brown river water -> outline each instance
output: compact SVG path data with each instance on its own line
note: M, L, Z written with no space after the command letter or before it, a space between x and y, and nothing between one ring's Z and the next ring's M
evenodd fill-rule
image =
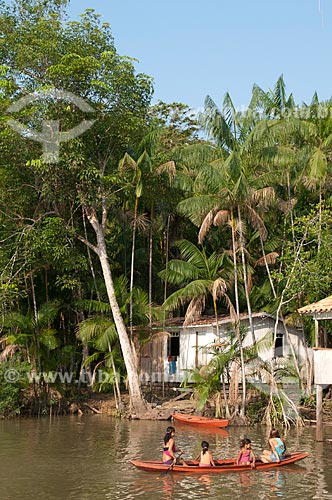
M130 463L131 458L160 459L163 435L169 422L124 421L102 415L13 420L0 421L0 500L193 500L206 498L229 500L254 500L283 498L293 500L332 500L332 426L324 427L324 443L315 442L315 428L290 429L286 437L288 451L307 451L311 455L299 464L266 471L245 471L240 473L208 474L185 476L174 473L163 474L143 472L134 468ZM201 440L207 440L215 458L228 458L237 456L239 439L244 436L250 437L256 456L266 446L267 430L264 426L257 429L237 428L228 428L228 436L223 432L207 432L177 423L176 428L176 445L186 451L184 457L191 458L199 454Z

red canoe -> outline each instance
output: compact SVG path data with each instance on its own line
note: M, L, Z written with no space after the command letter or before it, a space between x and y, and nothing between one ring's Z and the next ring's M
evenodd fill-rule
M210 418L201 416L194 415L180 414L173 414L172 417L177 421L193 425L199 425L209 427L225 427L229 425L229 420L227 419Z
M236 459L229 459L227 460L215 460L216 467L210 466L204 467L200 467L197 461L186 461L186 465L175 465L173 466L163 465L161 461L139 460L131 460L130 462L136 467L141 470L149 472L161 472L165 473L170 472L176 472L188 474L196 473L201 474L212 473L239 472L247 470L253 470L250 466L242 465L236 465ZM287 454L285 459L280 462L264 463L259 460L256 460L256 466L254 470L262 470L289 465L299 461L307 457L309 453L303 452L294 452L296 453Z

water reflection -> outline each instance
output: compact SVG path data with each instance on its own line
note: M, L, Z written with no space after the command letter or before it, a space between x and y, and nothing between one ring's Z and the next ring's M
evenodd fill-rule
M229 432L227 429L221 428L214 428L212 429L207 427L205 428L199 425L197 425L185 424L180 422L174 421L173 424L179 432L187 432L189 429L191 432L195 432L199 434L203 433L209 435L217 436L221 438L226 438L229 436Z
M247 471L244 471L239 473L239 481L241 486L243 490L243 493L244 495L250 491L253 485L254 481L254 476L251 472Z
M268 484L267 490L268 490L267 494L267 498L275 498L284 497L283 492L285 484L285 477L284 473L280 470L274 470L269 472L264 472L264 474L268 476L267 477L265 481L264 480L265 484Z

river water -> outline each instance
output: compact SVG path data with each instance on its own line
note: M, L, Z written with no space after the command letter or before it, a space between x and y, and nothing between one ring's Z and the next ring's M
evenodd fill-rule
M254 500L280 498L295 500L332 500L332 426L324 427L324 443L315 443L315 428L292 429L286 436L288 451L307 451L311 455L297 465L266 471L251 471L238 473L186 476L173 473L163 474L143 472L134 468L129 461L136 458L151 459L160 459L163 434L170 422L160 421L124 421L102 415L13 420L0 422L0 500L201 500L205 497L227 500ZM266 445L267 429L228 428L228 432L207 432L183 425L176 424L176 445L186 451L184 457L191 458L199 455L201 439L209 441L211 450L215 458L229 458L237 455L239 439L244 436L250 437L256 456Z

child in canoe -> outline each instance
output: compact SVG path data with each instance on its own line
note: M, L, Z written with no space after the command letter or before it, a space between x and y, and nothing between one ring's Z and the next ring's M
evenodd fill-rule
M201 446L202 449L200 455L195 459L200 461L199 462L199 467L204 467L215 466L214 460L213 459L212 454L209 450L209 443L206 441L202 441Z
M251 447L251 440L247 438L243 438L240 442L240 451L237 458L236 464L239 465L250 465L253 469L255 466L255 455Z

